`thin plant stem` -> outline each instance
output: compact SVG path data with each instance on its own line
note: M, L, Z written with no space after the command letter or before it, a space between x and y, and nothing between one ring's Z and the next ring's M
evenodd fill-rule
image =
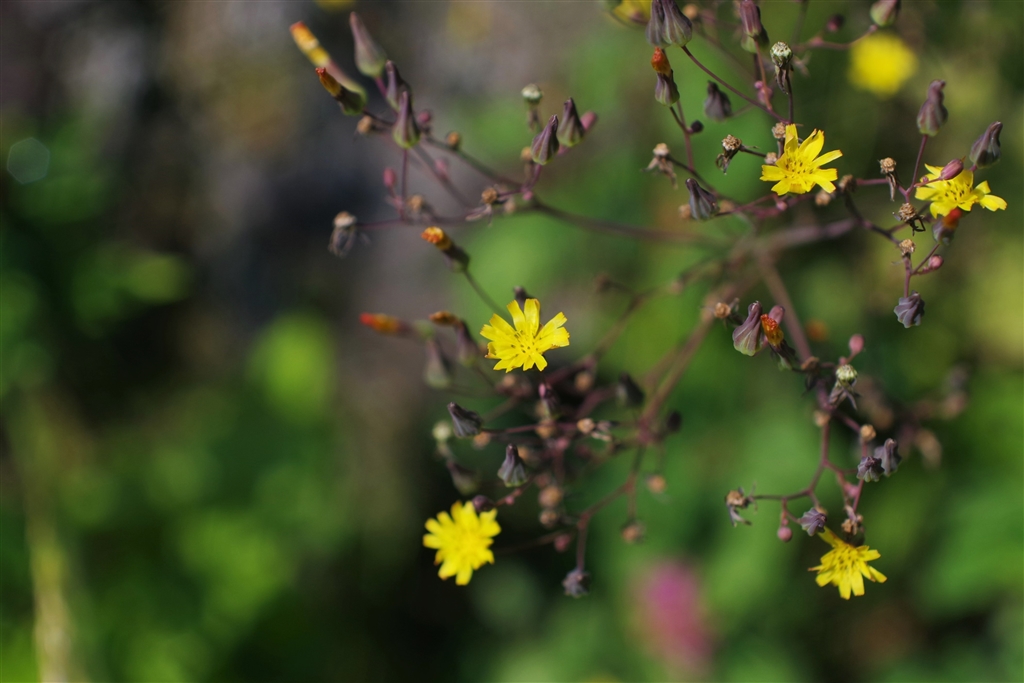
M467 268L462 272L470 285L476 293L487 306L491 308L493 312L501 314L502 307L495 303L495 302L482 288Z
M758 108L780 121L784 121L782 117L767 108L762 104L748 97L716 75L705 66L691 53L687 47L682 48L687 55L699 68L735 94L754 106Z

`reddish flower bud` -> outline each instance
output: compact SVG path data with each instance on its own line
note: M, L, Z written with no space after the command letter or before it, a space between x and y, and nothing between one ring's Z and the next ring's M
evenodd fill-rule
M961 159L954 159L947 163L943 168L940 173L938 180L947 181L957 177L963 170L964 166Z
M651 60L651 65L655 72L667 76L673 72L668 58L664 50L660 47L656 47Z

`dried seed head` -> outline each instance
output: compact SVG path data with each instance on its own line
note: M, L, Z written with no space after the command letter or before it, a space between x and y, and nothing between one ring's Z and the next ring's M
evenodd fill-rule
M679 206L678 210L680 218L683 220L690 220L692 217L692 213L689 204L684 204Z
M788 70L791 66L793 55L792 50L788 44L780 41L775 43L771 49L771 58L777 69L781 71Z
M896 213L896 217L902 222L907 223L917 218L917 212L913 205L909 203L903 203Z
M357 124L356 129L357 133L364 136L371 134L375 129L375 121L369 116L363 116Z
M784 141L786 134L786 124L780 121L773 126L772 130L772 134L775 139L779 141Z
M590 577L589 573L577 568L569 572L562 583L566 595L575 598L585 597L589 591Z
M916 246L912 239L906 238L900 242L898 246L903 256L908 256L915 252Z
M583 418L577 422L577 428L582 434L587 435L593 431L595 427L595 423L593 419L589 418Z
M634 520L624 525L621 531L621 538L628 544L633 544L643 541L645 534L645 528L643 524L636 520Z
M481 194L481 200L484 205L492 205L497 202L499 195L498 191L492 187L488 187L483 190Z
M650 474L645 479L645 483L649 491L657 495L664 493L667 487L667 483L665 477L660 474Z
M877 434L875 428L870 424L865 424L860 427L859 433L861 440L866 443L871 441L875 438Z
M721 320L727 318L730 314L732 309L727 303L719 302L715 304L713 311L714 317Z
M770 152L766 154L764 161L765 165L775 166L777 162L778 156L776 152Z
M731 134L725 137L722 141L722 147L727 152L738 152L742 146L742 141Z
M538 502L542 508L555 508L559 506L563 499L563 491L556 485L550 485L541 489L538 495Z
M653 154L655 158L662 159L667 159L670 155L670 150L666 143L658 143L653 150Z
M535 106L539 104L543 96L541 89L536 84L530 84L521 89L521 94L525 103L529 106Z
M836 380L845 387L853 386L857 382L858 372L851 364L841 364L836 370Z
M833 198L833 194L823 190L819 190L815 197L814 201L816 206L822 207L826 206L830 204Z
M447 134L445 141L446 145L451 149L456 151L460 148L462 139L460 134L456 131L452 131Z
M879 161L881 174L886 175L894 173L896 169L896 164L895 160L889 157L885 157Z

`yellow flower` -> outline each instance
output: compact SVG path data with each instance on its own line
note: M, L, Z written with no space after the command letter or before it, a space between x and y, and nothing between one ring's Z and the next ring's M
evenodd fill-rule
M456 501L452 506L450 517L447 511L440 512L435 519L428 519L425 526L429 533L423 536L423 546L437 550L434 564L441 564L439 575L443 580L455 575L457 585L466 585L470 581L473 571L478 569L485 563L494 563L494 556L490 548L494 538L501 530L495 519L497 510L482 513L478 516L473 503L465 504Z
M645 25L650 20L651 12L651 0L622 0L612 11L615 16L624 21L631 22L641 25Z
M882 98L887 98L897 93L902 86L917 70L918 61L916 56L899 37L890 33L877 33L855 43L851 49L851 57L849 73L849 82L862 89L867 90Z
M815 129L802 144L798 143L796 126L790 123L786 128L784 151L778 158L775 165L763 165L761 180L770 181L778 181L771 189L780 196L787 193L802 194L807 193L817 185L828 192L835 192L835 185L830 181L837 180L837 169L822 169L821 166L842 156L842 152L837 149L817 157L824 145L824 133Z
M511 314L515 329L496 313L491 317L489 325L484 325L479 334L489 340L487 358L500 359L493 369L509 372L513 369L522 366L525 371L536 365L542 372L548 365L542 354L551 349L569 345L569 332L563 328L567 318L560 312L541 328L539 324L540 305L538 299L527 299L525 303L525 314L517 301L513 301L506 306Z
M880 553L864 545L855 547L839 538L827 527L820 536L834 548L824 555L819 566L810 568L810 571L817 571L816 583L823 587L830 583L838 587L841 597L848 600L851 594L858 596L864 595L863 578L882 583L886 582L886 577L867 563L880 557Z
M975 203L991 211L1007 209L1006 200L992 194L987 181L973 186L973 172L965 170L950 180L938 180L942 168L925 164L928 178L932 181L916 189L915 198L931 202L931 214L936 217L948 215L955 207L968 212Z

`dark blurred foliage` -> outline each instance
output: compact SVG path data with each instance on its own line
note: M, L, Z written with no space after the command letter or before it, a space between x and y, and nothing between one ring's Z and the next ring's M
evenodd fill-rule
M1010 208L965 219L941 273L921 285L929 312L922 327L904 331L892 314L901 275L888 250L861 235L792 253L781 264L802 316L821 323L820 348L837 356L855 331L868 339L861 369L906 402L948 395L948 382L967 383L968 409L951 421L932 421L896 477L868 489L862 511L888 581L847 604L807 574L826 546L799 533L788 546L775 539L776 508L763 504L751 527L732 529L721 500L737 484L779 491L803 485L817 455L810 405L795 379L732 352L727 332L712 334L673 401L686 423L666 453L667 494L640 496L647 543L627 547L618 536L624 509L614 504L595 518L591 540L592 595L578 602L561 596L560 582L573 560L546 548L499 556L464 589L440 580L421 541L423 521L459 498L429 439L450 397L421 388L421 350L356 328L357 313L378 310L413 319L447 308L480 325L487 310L410 230L380 233L341 262L325 250L333 215L344 208L364 220L387 216L379 174L397 158L385 145L356 138L287 34L291 22L305 20L346 69L352 64L345 2L82 2L3 2L0 87L3 159L0 252L2 447L0 454L0 679L5 680L666 680L1021 680L1024 630L1022 191L1023 6L1010 2L906 2L897 28L920 57L917 72L895 98L881 101L848 85L846 52L817 52L797 87L800 119L821 127L844 152L845 171L873 177L879 157L914 158L913 118L930 79L945 78L950 121L925 156L934 165L963 154L991 119L1002 119L1004 159L985 176ZM601 3L374 3L357 7L443 131L457 128L473 153L510 172L529 139L518 89L538 81L551 108L570 94L602 118L579 151L545 172L545 193L569 209L639 223L673 226L685 193L640 172L656 142L682 143L651 97L653 79L642 34L608 20ZM523 216L455 231L486 290L508 294L518 284L567 313L575 350L591 346L623 303L589 287L600 271L640 287L666 281L698 255L588 234L541 217ZM609 356L604 373L642 372L695 321L702 294L688 292L647 309ZM701 171L711 175L718 141L728 132L770 149L768 126L753 113L709 128L694 141ZM534 500L502 510L499 549L540 534ZM814 2L806 26L842 11L849 40L866 27L867 2ZM738 159L721 185L730 195L763 192L750 159ZM619 485L625 463L611 463L575 494L580 505ZM707 84L674 57L685 108L698 112ZM763 19L771 36L792 25L795 3L765 3ZM497 446L461 456L495 471L502 457Z

